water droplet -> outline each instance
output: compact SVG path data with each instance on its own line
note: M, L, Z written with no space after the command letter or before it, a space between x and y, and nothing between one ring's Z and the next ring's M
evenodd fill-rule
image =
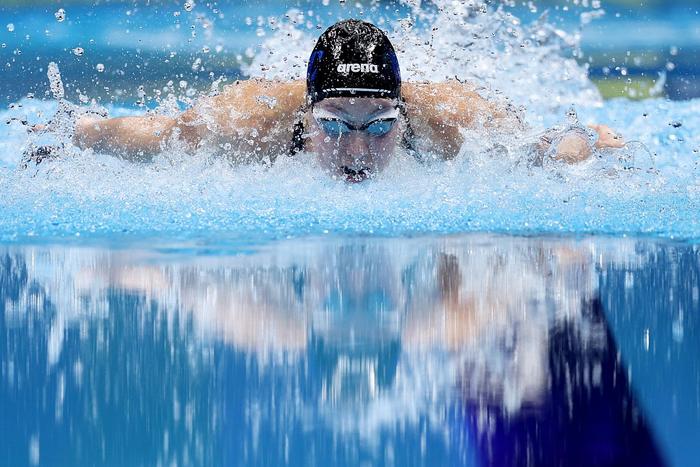
M9 23L8 25L7 23L7 30L10 32L14 32L15 28L14 24L13 23Z
M100 63L96 65L96 70L101 73L104 72L105 68L104 64Z
M81 47L77 47L72 50L72 51L74 55L79 56L79 57L84 55L84 49Z
M59 8L54 14L55 17L58 22L63 22L65 19L66 14L64 9L63 8Z

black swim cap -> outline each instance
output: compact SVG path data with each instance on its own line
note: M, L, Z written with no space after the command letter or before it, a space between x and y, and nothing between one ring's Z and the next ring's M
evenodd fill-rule
M385 33L372 24L363 21L350 19L339 22L330 27L320 36L310 57L307 73L307 95L311 104L329 97L368 97L399 98L401 85L400 69L394 49Z

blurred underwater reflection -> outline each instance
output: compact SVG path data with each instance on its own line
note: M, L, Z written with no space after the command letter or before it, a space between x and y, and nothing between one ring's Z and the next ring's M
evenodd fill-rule
M408 465L621 465L688 464L700 430L700 365L690 356L698 354L698 288L700 273L698 246L638 239L586 238L526 238L475 234L465 236L404 239L354 238L291 240L256 246L171 245L159 248L135 247L12 245L0 249L0 462L7 465L49 464L154 465L356 465L361 463Z

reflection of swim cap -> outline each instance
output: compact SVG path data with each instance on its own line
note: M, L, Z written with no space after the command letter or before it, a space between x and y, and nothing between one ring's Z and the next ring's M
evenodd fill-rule
M394 49L386 35L376 26L360 20L346 20L337 23L326 30L320 37L310 57L307 74L307 96L312 104L329 97L368 97L399 98L401 83L400 70Z

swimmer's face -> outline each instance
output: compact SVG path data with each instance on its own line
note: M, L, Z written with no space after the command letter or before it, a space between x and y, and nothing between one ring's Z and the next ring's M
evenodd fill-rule
M386 167L400 142L402 132L400 118L396 100L377 98L327 98L314 105L310 116L309 135L312 150L316 153L320 163L334 175L352 182L362 181Z

